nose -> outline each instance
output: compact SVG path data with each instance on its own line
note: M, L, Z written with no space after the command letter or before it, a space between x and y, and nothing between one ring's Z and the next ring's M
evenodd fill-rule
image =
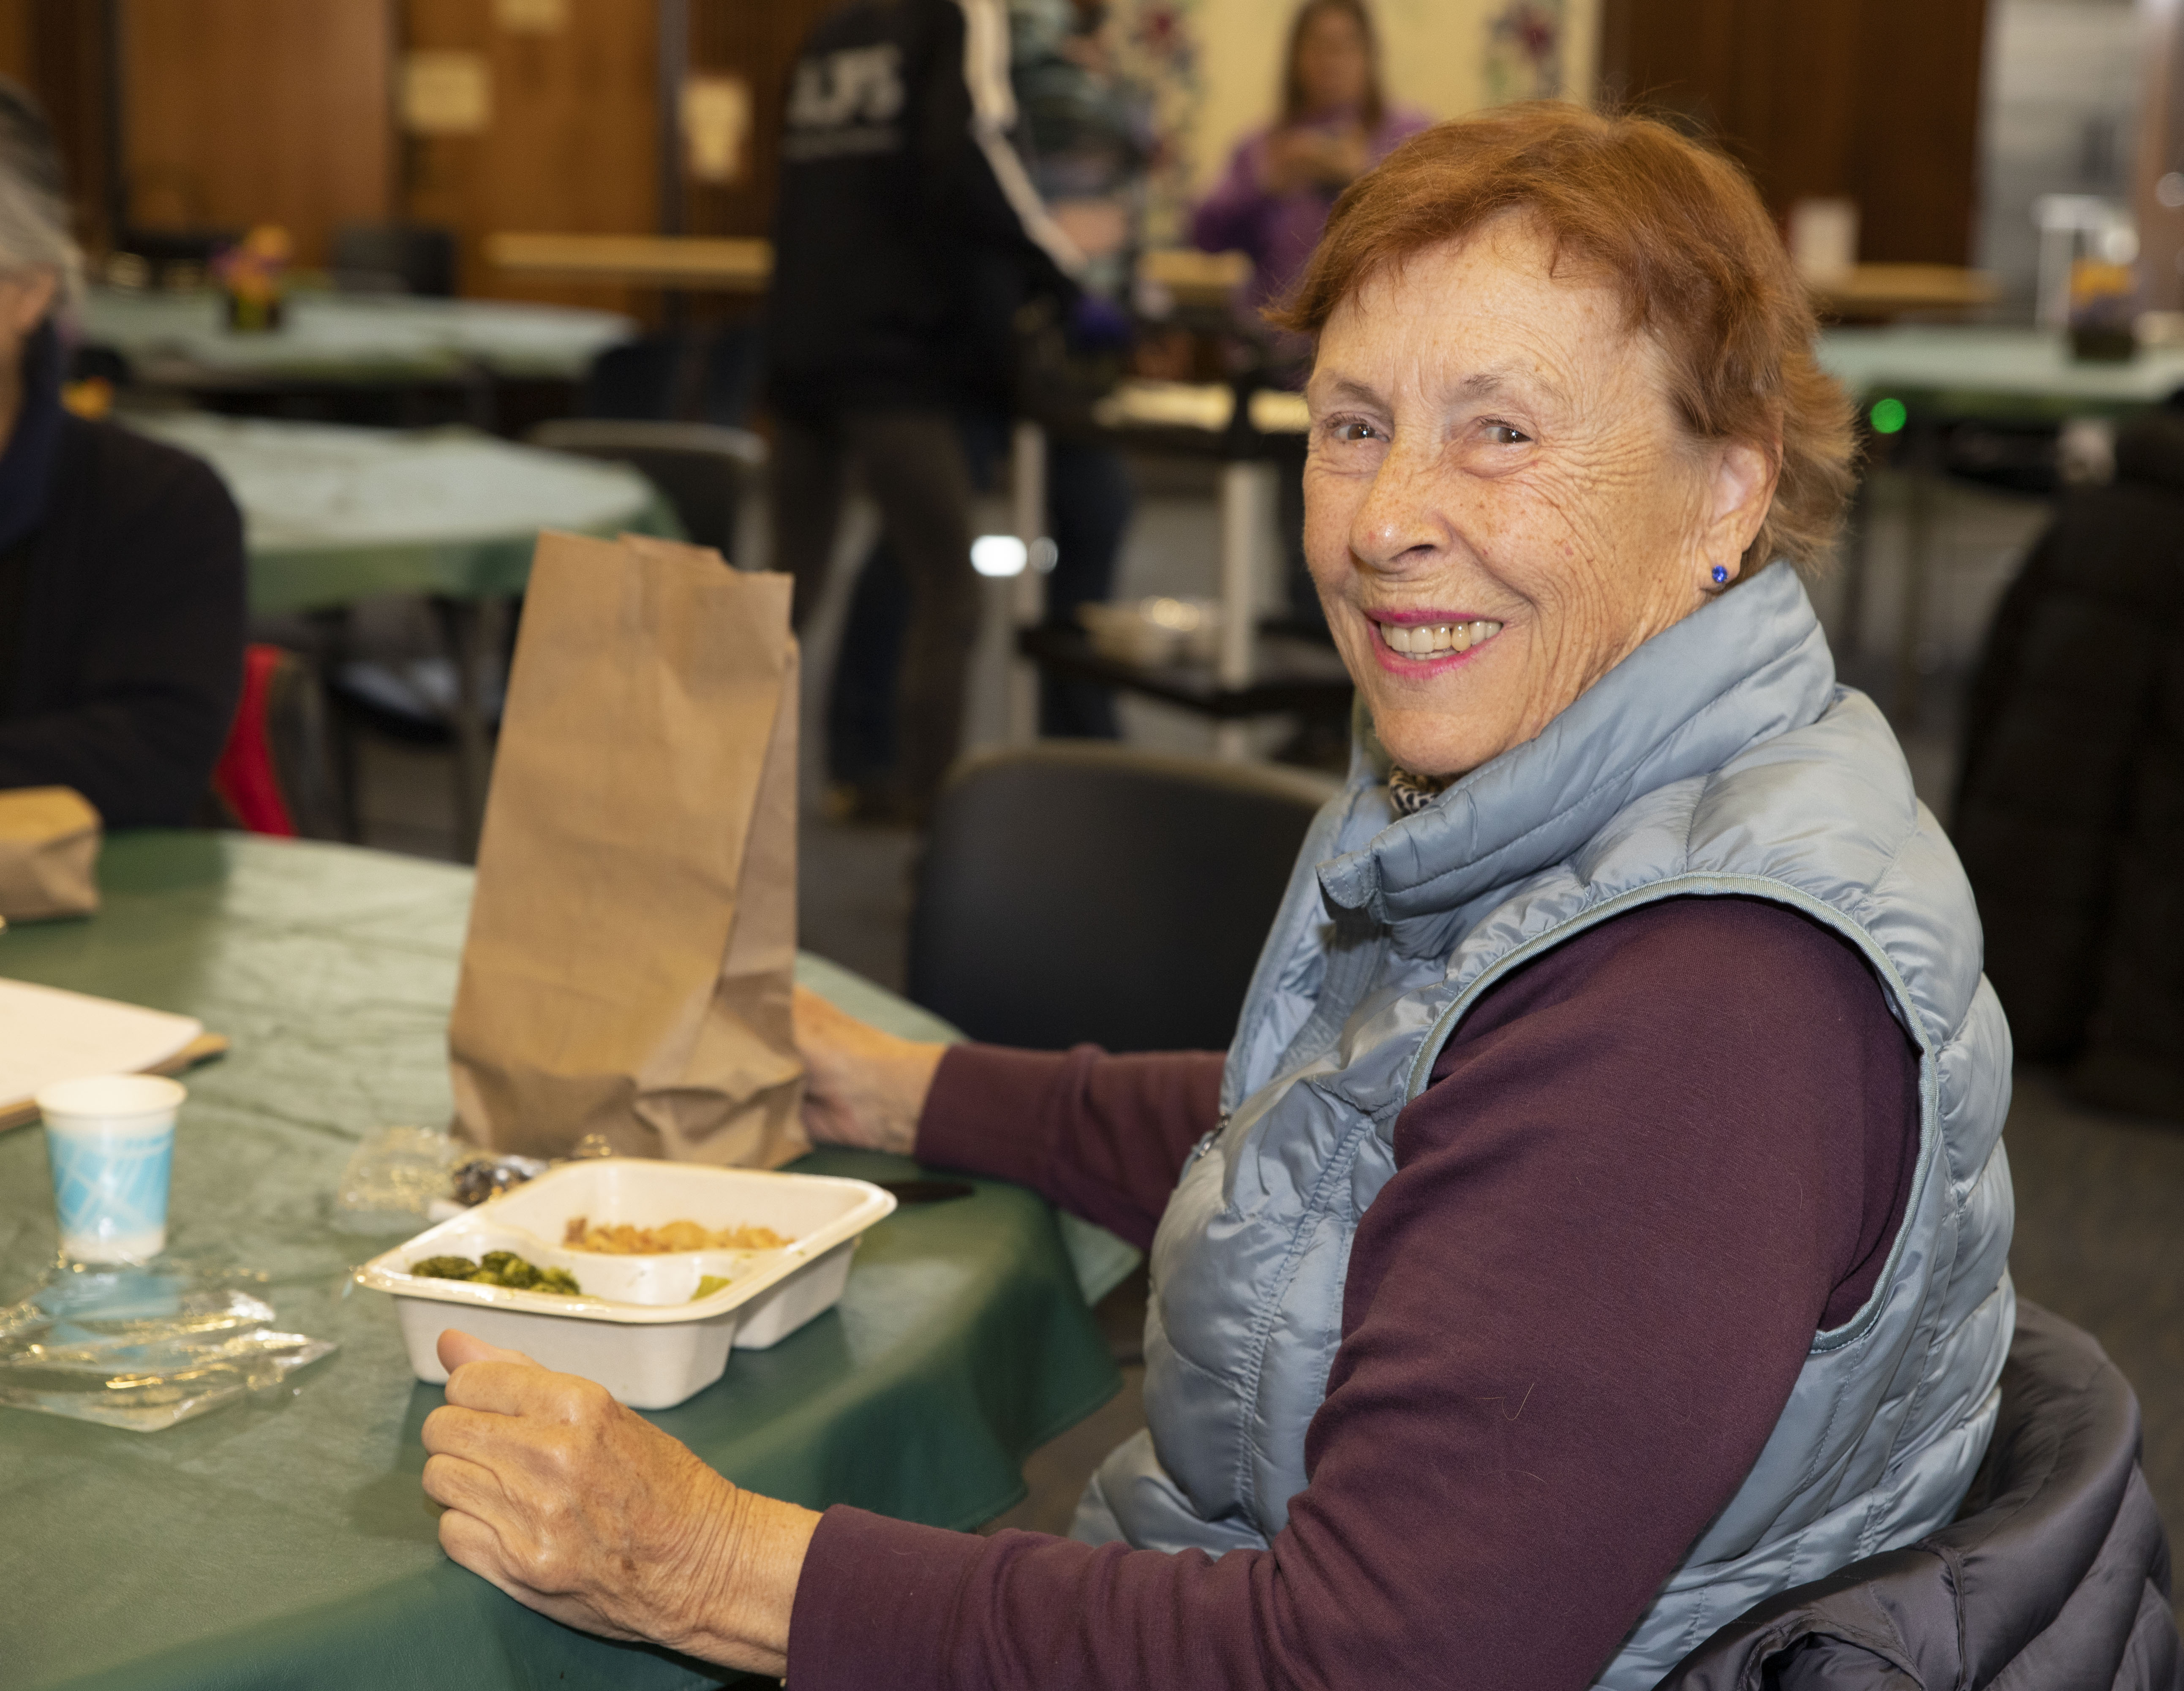
M1436 453L1425 445L1406 442L1399 433L1377 466L1372 483L1353 520L1350 540L1352 553L1367 569L1398 576L1435 562L1447 551L1451 531L1446 506L1450 490Z

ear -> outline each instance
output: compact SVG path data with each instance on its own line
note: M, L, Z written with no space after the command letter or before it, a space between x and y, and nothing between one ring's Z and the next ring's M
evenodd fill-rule
M1727 580L1734 580L1741 570L1744 553L1759 531L1772 503L1780 472L1780 454L1745 442L1730 442L1715 448L1708 481L1708 512L1701 543L1701 563L1705 569L1725 568Z

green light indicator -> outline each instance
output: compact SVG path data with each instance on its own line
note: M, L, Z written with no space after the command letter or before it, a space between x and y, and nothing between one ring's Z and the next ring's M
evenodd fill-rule
M1908 416L1907 408L1901 400L1892 398L1884 398L1875 402L1870 409L1869 414L1871 427L1880 435L1892 435L1901 431L1905 426Z

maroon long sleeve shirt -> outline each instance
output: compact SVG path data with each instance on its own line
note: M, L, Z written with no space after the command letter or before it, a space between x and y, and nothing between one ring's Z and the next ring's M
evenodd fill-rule
M1774 1425L1817 1330L1847 1320L1873 1290L1905 1208L1919 1143L1915 1052L1858 954L1831 932L1783 908L1741 899L1680 899L1613 919L1525 967L1484 997L1438 1059L1432 1084L1397 1120L1395 1172L1359 1223L1346 1282L1340 1346L1306 1444L1307 1484L1270 1548L1208 1559L1008 1532L984 1539L833 1508L811 1542L791 1619L791 1683L798 1691L856 1688L1228 1688L1368 1686L1578 1688L1588 1685L1702 1528L1736 1491ZM967 1046L944 1059L919 1127L920 1159L1014 1179L1142 1244L1149 1242L1190 1146L1217 1119L1217 1056L1027 1054Z

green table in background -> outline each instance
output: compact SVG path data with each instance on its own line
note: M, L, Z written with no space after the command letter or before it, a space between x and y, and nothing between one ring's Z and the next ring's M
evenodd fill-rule
M512 443L464 427L409 431L187 413L131 417L132 428L209 461L230 490L244 517L251 609L255 613L336 612L373 597L426 598L434 608L455 681L448 713L454 748L454 799L461 854L474 857L488 785L489 739L483 694L486 654L479 606L523 592L539 531L547 528L609 537L622 531L677 537L682 531L666 499L634 468Z
M521 593L539 531L548 528L608 536L624 531L670 536L680 533L670 506L649 481L633 467L509 442L464 427L409 431L182 412L126 418L131 428L207 460L227 486L244 516L251 610L260 613L327 609L384 595L419 595L469 601Z
M640 332L633 320L607 312L526 303L295 292L289 297L279 330L239 333L226 327L225 296L213 289L172 292L89 288L79 309L79 326L86 342L112 348L128 359L133 381L148 385L198 390L271 382L315 381L359 384L458 380L474 370L498 377L578 380L599 353Z
M335 1230L331 1194L356 1139L376 1126L448 1118L444 1037L470 898L468 871L352 848L220 834L142 832L108 841L97 917L0 933L0 974L192 1014L234 1041L231 1055L188 1076L170 1200L174 1249L262 1271L282 1326L342 1345L273 1402L251 1401L148 1435L0 1408L0 1588L6 1592L0 1686L185 1688L672 1687L712 1683L695 1663L568 1631L525 1610L443 1557L421 1488L420 1425L443 1394L411 1377L389 1299L350 1286L348 1270L394 1241ZM843 1303L768 1352L733 1352L723 1381L655 1420L738 1483L816 1507L839 1501L956 1528L990 1518L1020 1497L1022 1456L1106 1399L1118 1383L1079 1282L1111 1282L1131 1259L1106 1236L1080 1231L1078 1268L1049 1207L1020 1188L980 1182L973 1198L902 1210L866 1235ZM57 1243L41 1133L0 1134L0 1299L18 1297L38 1280ZM856 1012L922 1037L948 1035L933 1018L835 968L806 959L805 978ZM799 1165L816 1172L899 1178L914 1165L874 1154L820 1152Z
M2077 360L2061 331L2011 326L1905 325L1828 329L1819 336L1814 353L1823 370L1840 381L1878 433L1902 435L1899 461L1908 472L1908 532L1890 713L1900 728L1916 723L1919 693L1918 654L1923 631L1934 498L1942 480L1942 431L1953 422L2057 425L2078 418L2118 418L2158 405L2184 387L2184 347L2146 348L2124 363ZM1847 647L1855 647L1861 620L1866 559L1862 534L1852 553L1842 613ZM1894 415L1877 414L1875 406L1895 401Z

